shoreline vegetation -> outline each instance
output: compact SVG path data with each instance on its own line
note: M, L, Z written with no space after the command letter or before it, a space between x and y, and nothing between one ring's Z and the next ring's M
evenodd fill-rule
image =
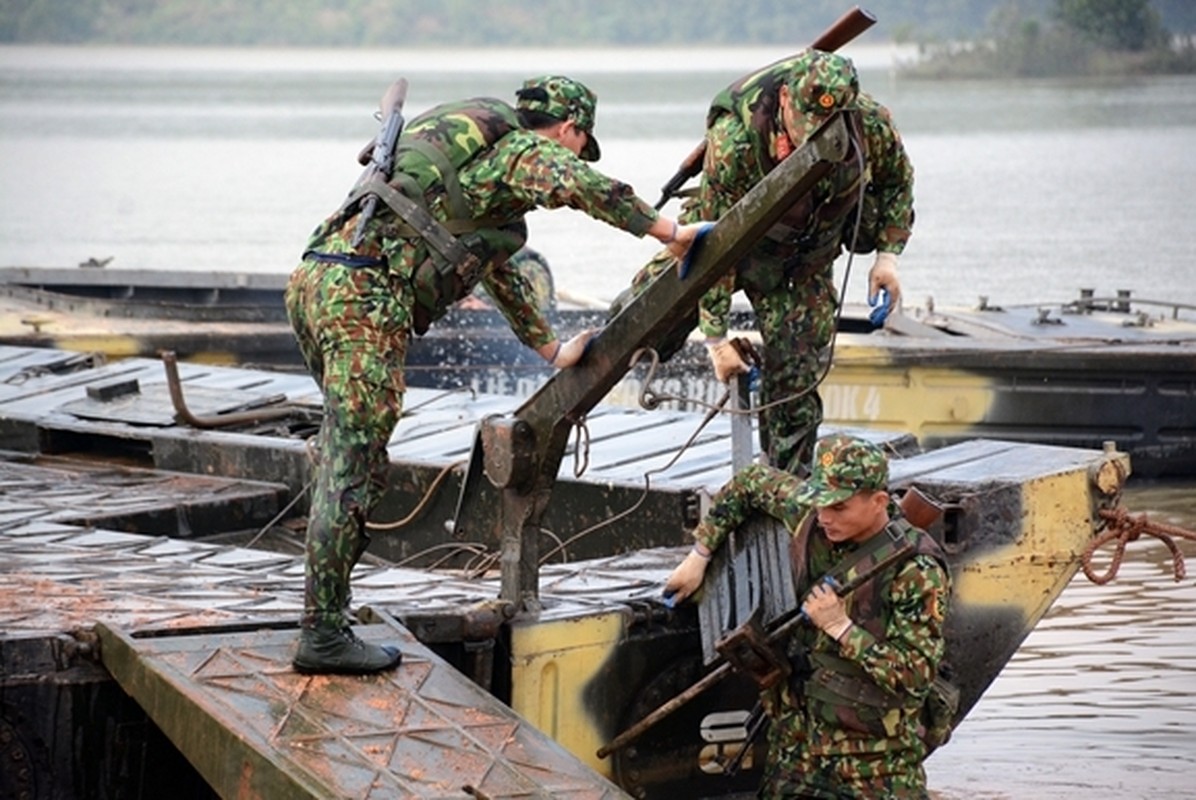
M180 48L228 47L407 48L703 47L754 46L806 42L855 4L850 0L810 0L799 5L773 0L711 1L696 13L680 14L669 4L644 6L639 0L492 0L482 5L464 0L254 0L198 4L190 0L9 0L0 4L0 44ZM890 70L908 79L984 79L1181 74L1196 72L1196 3L1186 0L867 0L859 5L876 15L878 23L859 38L859 44L894 44L917 55L893 61Z
M911 79L937 79L1051 78L1085 76L1133 76L1196 73L1196 35L1175 35L1162 26L1159 15L1147 0L1056 0L1047 21L1023 14L1015 3L1007 3L996 10L990 19L984 36L968 41L917 40L918 58L898 66L897 73Z

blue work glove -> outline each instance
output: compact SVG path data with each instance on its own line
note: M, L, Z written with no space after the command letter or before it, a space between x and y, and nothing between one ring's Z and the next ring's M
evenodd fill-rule
M874 329L882 328L891 310L890 296L888 290L884 288L880 288L876 294L868 296L868 302L872 309L869 315L869 320Z
M715 223L709 222L701 223L700 228L696 234L694 239L684 257L678 265L678 278L683 281L687 276L701 244L707 234L714 227Z

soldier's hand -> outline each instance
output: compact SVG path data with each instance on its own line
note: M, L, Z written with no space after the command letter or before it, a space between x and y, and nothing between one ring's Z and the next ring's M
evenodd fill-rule
M819 583L810 591L802 605L802 610L813 624L837 640L852 626L853 622L847 614L843 600L826 583Z
M687 276L692 265L692 260L697 254L695 249L708 232L714 227L714 223L708 222L700 222L695 224L683 226L679 229L679 237L677 242L668 245L668 251L675 259L678 279L684 280ZM683 249L678 252L677 247L678 242L683 245Z
M666 581L663 594L666 600L670 600L671 604L680 602L691 596L701 586L710 556L704 555L695 547L689 553L679 566L672 572Z
M704 228L704 224L691 224L689 225L678 225L674 238L670 241L663 242L671 255L678 260L678 269L681 265L700 232Z
M876 305L880 297L880 290L885 289L888 294L887 308L891 310L899 307L901 292L897 266L898 258L896 254L888 252L878 252L874 264L870 269L868 278L869 282L868 301L871 305Z
M550 359L550 363L556 368L561 369L573 366L582 358L590 341L598 332L598 328L591 328L583 331L565 342L561 343L554 356Z
M734 374L741 373L747 374L751 369L744 361L735 347L725 337L717 340L707 342L707 347L716 377L721 382L726 383Z

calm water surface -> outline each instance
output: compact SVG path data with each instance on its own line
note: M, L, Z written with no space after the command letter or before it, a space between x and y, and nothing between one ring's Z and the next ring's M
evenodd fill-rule
M289 272L310 230L338 204L359 172L354 155L376 132L371 113L387 84L402 74L410 79L409 116L441 101L483 93L509 99L524 76L568 71L598 91L602 169L635 185L649 201L701 137L705 108L714 92L742 73L785 55L770 50L666 51L247 51L0 48L0 264L68 266L94 256L124 268ZM1196 226L1191 223L1191 192L1196 183L1196 78L959 84L898 82L889 70L898 51L879 48L852 51L867 89L892 108L917 170L915 235L901 262L905 293L912 303L973 304L982 293L1003 304L1067 300L1082 287L1196 304ZM1133 548L1116 581L1096 587L1080 575L947 745L928 762L931 787L940 798L1176 798L1193 796L1196 746L1196 580L1172 581L1165 549L1142 541ZM562 209L531 215L532 243L550 257L560 285L578 294L610 299L656 247ZM1154 486L1131 483L1126 505L1161 520L1196 530L1196 488L1191 483ZM866 260L838 266L850 302L863 300Z

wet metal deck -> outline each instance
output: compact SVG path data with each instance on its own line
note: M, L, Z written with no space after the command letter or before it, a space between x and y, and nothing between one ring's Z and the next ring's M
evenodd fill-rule
M178 365L183 393L194 414L206 416L270 407L290 409L288 418L204 431L175 423L163 363L148 359L128 359L98 366L80 365L76 353L0 346L0 449L123 460L143 467L284 484L293 498L300 496L312 475L305 441L318 427L321 399L313 381L306 375L183 363ZM721 414L703 427L701 414L663 409L651 411L599 405L586 417L581 446L571 443L562 462L552 504L541 525L560 541L573 541L567 551L570 558L589 558L608 553L683 542L706 501L731 476L731 421ZM391 560L422 566L433 562L418 559L428 551L440 559L445 543L459 544L463 552L497 549L497 541L446 541L445 523L452 519L478 421L488 415L514 412L521 401L512 397L411 388L406 395L404 417L390 440L391 486L375 512L376 523L405 518L435 485L439 487L425 503L418 525L405 527L400 535L377 534L372 551ZM860 434L906 453L915 445L909 435L871 432ZM623 534L600 524L622 513L628 514ZM302 496L294 512L303 513ZM652 532L652 537L626 531Z
M613 518L638 498L658 502L658 518L622 518L597 545L606 557L586 559L571 542L568 562L540 568L541 614L509 620L505 673L512 711L464 674L494 674L476 655L450 665L430 647L495 644L497 632L462 636L475 617L493 616L499 579L361 563L353 575L354 607L367 607L361 634L401 641L406 665L393 674L363 678L300 677L289 668L304 589L301 557L203 542L202 536L257 527L283 503L299 499L311 468L303 438L314 429L320 398L306 376L180 364L184 384L212 414L272 404L292 406L294 415L232 430L199 430L175 424L166 411L162 364L144 359L97 366L62 352L0 347L0 472L12 490L0 502L0 688L28 699L26 718L46 706L37 692L80 664L101 664L178 744L206 781L226 797L351 797L422 796L473 797L621 797L597 769L605 769L630 791L675 780L704 796L715 777L696 767L703 744L694 740L706 713L740 702L716 698L680 717L674 732L598 763L585 757L678 690L697 637L695 616L667 610L659 600L661 583L678 560L698 503L731 475L730 423L717 418L673 464L678 447L696 431L698 414L599 407L589 416L589 470L575 478L568 456L552 501L569 515ZM981 666L961 688L972 704L1074 572L1076 556L1090 535L1089 473L1102 459L1099 452L977 440L891 462L893 486L915 484L949 505L940 533L959 579L961 621L947 643ZM408 504L470 451L478 418L511 409L513 399L413 391L390 448L395 495ZM373 544L466 546L441 525L456 498L456 486L446 481L433 508L411 529L375 535ZM111 406L105 387L131 381L138 387ZM635 538L645 530L668 548L644 548ZM70 741L68 724L40 736ZM224 497L237 513L212 514ZM553 525L562 542L572 529ZM141 535L111 530L119 522Z
M192 475L0 451L0 529L21 522L39 521L101 526L117 530L150 530L169 536L184 538L208 532L238 530L265 525L280 512L288 492L286 485L252 481L224 480Z
M357 627L362 638L399 642L405 657L401 668L385 675L361 678L299 675L290 668L302 598L303 565L300 559L267 552L34 521L6 524L0 531L0 624L4 632L5 674L12 675L16 653L55 649L58 661L98 650L104 666L161 727L217 792L226 797L362 798L475 797L614 798L624 794L446 663L380 610L381 623ZM415 612L460 609L495 596L496 583L470 583L410 570L378 568L360 571L353 588L363 602ZM615 566L591 565L589 575L559 569L545 577L563 596L549 603L563 613L612 599L657 592L661 572L624 574ZM665 553L658 567L676 557Z

